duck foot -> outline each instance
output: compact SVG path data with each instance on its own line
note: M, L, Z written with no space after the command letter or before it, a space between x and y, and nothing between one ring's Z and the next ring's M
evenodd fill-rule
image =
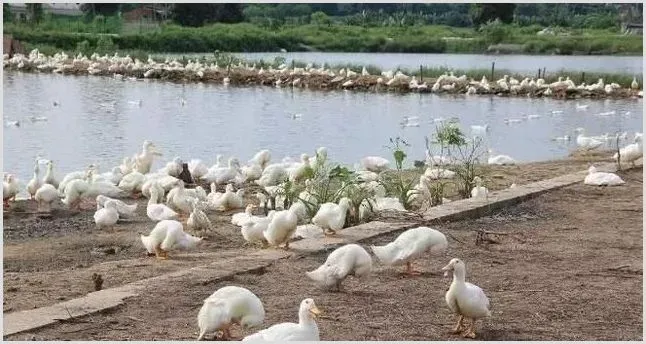
M337 234L336 231L335 231L331 229L326 229L328 230L324 231L324 235L327 236L335 236Z
M406 264L406 268L404 272L404 274L408 275L409 276L418 276L422 275L422 272L420 271L414 270L412 266L412 263L408 262Z
M460 315L457 324L451 332L453 334L458 334L462 332L463 328L463 321L464 319L462 315Z

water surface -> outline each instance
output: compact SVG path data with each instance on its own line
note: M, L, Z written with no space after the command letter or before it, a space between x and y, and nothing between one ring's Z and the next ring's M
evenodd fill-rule
M376 94L344 91L326 92L258 87L243 88L201 84L176 84L152 80L140 81L118 81L111 78L88 76L64 76L53 74L34 74L8 71L3 74L4 95L3 114L5 120L21 120L21 127L4 127L3 170L17 174L25 183L31 177L34 157L40 154L55 161L59 178L69 171L83 169L88 163L98 163L104 172L139 150L144 139L153 140L164 153L164 162L176 157L204 159L209 165L215 162L216 154L235 155L245 161L261 148L270 149L275 159L313 151L320 146L328 146L331 159L351 165L366 155L391 156L386 146L390 137L400 136L412 144L408 149L411 159L422 159L424 154L424 137L430 135L435 127L434 119L456 117L468 133L471 125L489 124L491 128L486 143L497 152L507 154L521 161L538 161L564 157L575 146L574 142L564 143L554 142L551 138L568 134L573 136L575 127L583 127L592 135L618 131L642 131L643 100L639 99L580 101L589 105L588 111L575 111L576 101L480 96L455 96L424 94ZM403 127L399 124L406 115L420 117L420 127ZM525 115L539 115L540 118L524 120L517 124L505 125L504 118L518 119ZM29 116L46 116L49 121L31 123ZM600 116L596 114L615 110L617 115ZM301 118L293 119L293 114L302 114ZM180 98L186 99L186 105L181 105ZM54 101L60 102L61 106L53 106ZM563 113L551 114L555 110Z

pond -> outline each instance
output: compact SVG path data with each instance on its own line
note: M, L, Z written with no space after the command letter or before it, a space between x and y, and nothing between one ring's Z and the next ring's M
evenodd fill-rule
M400 53L348 53L326 52L292 52L288 53L268 52L266 53L241 53L235 54L250 60L256 61L262 59L270 63L278 56L284 57L289 64L293 60L309 63L326 63L334 65L340 64L373 65L383 69L394 69L398 67L409 70L417 70L420 65L438 67L448 67L461 70L483 69L490 70L493 61L497 70L507 70L529 76L536 75L539 68L545 68L547 74L559 72L559 70L602 73L620 73L638 76L643 74L643 56L574 56L552 55L494 55L472 54L422 54ZM185 56L212 56L212 54L192 54L158 54L164 56L180 57Z
M574 129L581 126L589 136L628 130L631 138L635 131L642 131L643 99L580 101L589 106L586 111L577 111L577 102L546 99L508 98L485 96L453 96L429 94L376 94L344 91L332 92L317 92L299 89L264 87L241 88L202 84L176 84L151 80L121 81L104 77L39 74L5 71L3 79L4 91L4 171L16 174L25 184L31 177L34 158L38 155L55 160L59 179L67 172L82 169L90 163L98 163L103 173L139 150L144 139L153 140L164 153L163 160L155 163L157 168L175 156L204 159L211 166L217 154L234 155L245 161L260 149L269 149L275 161L289 155L295 157L304 152L313 153L318 146L328 146L330 159L352 166L366 155L392 156L386 147L390 138L400 136L412 145L407 149L411 160L424 158L424 137L431 135L439 119L457 118L465 131L469 134L471 125L491 125L485 141L496 153L507 154L520 161L539 161L564 157L576 146L575 141L566 142L552 141L553 137L568 135L575 136ZM419 127L403 127L399 125L404 116L419 116ZM507 124L504 119L519 119L528 115L534 115L517 123ZM46 121L31 122L32 117L47 117ZM16 120L20 121L19 128L5 123Z

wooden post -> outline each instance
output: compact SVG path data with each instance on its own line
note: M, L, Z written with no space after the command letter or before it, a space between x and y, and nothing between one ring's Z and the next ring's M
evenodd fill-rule
M580 83L583 83L585 79L585 72L582 72L581 76L581 80Z
M537 79L540 79L541 75L541 70L542 69L538 68L538 74Z
M420 65L420 82L423 82L423 67L424 66Z
M494 76L495 66L495 62L492 62L491 73L490 80L493 81L494 81Z
M542 74L542 78L545 79L546 69L544 66Z

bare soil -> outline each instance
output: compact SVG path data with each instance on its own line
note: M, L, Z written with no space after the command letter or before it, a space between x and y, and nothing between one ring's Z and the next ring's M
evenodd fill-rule
M350 278L344 284L344 292L326 292L315 287L303 274L325 261L326 254L292 258L276 262L262 274L237 275L230 281L202 285L186 284L161 285L152 293L128 299L122 307L81 318L82 322L58 324L4 338L11 340L194 340L197 336L196 317L203 300L220 287L231 284L247 287L262 299L267 313L264 326L286 321L297 321L298 304L304 297L312 297L326 314L318 321L322 340L459 340L459 336L448 334L456 320L445 305L444 294L451 281L438 272L452 257L459 257L467 263L467 280L483 288L491 300L493 317L477 324L478 340L642 340L642 243L643 177L640 168L620 173L627 185L608 188L599 188L579 184L548 193L489 217L436 226L449 237L449 251L440 257L422 257L416 266L425 273L419 277L404 277L395 269L378 266L372 276L364 280ZM90 228L35 240L8 240L5 229L5 309L12 307L11 311L58 302L58 297L76 297L92 289L90 276L96 268L104 272L108 287L202 262L199 255L181 255L167 263L138 258L143 250L136 245L136 229L124 225L114 233L100 233ZM199 251L226 250L226 254L244 254L247 249L235 242L238 229L234 227L229 231L223 217L216 230L232 234L226 244L210 243ZM91 255L91 249L98 245L127 245L131 245L112 255ZM505 235L488 235L495 243L475 246L475 232L478 228ZM557 167L541 167L545 170L582 170L570 163ZM394 233L364 244L384 243L394 239ZM10 215L4 226L18 226L19 221ZM234 329L234 336L241 337L254 331ZM79 215L75 221L89 221L92 212ZM516 176L537 177L529 170ZM139 227L150 229L150 224L140 223ZM70 220L54 218L53 222ZM61 262L61 256L70 260Z

